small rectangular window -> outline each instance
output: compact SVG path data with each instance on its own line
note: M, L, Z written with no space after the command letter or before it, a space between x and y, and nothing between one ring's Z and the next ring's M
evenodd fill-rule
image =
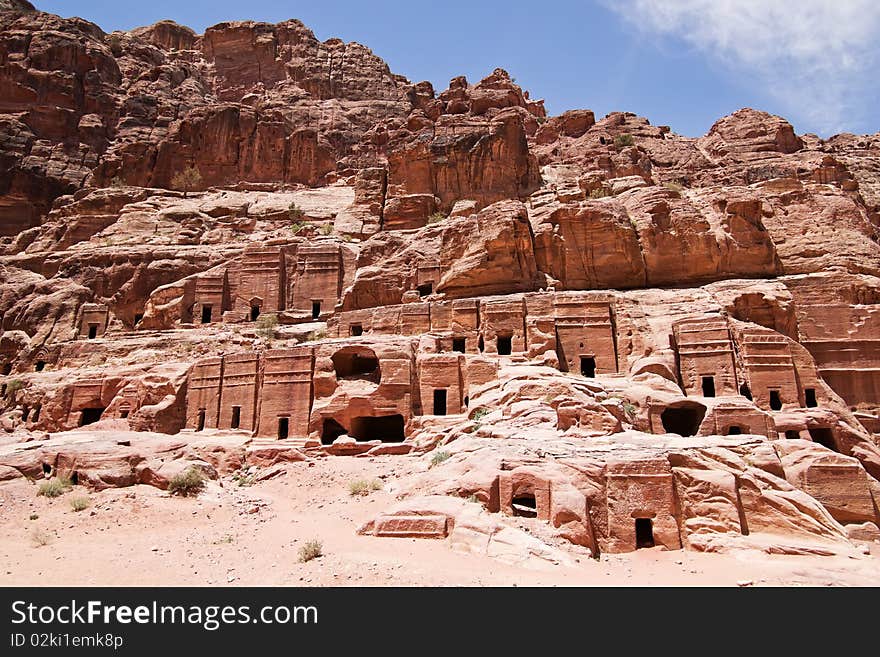
M232 406L231 429L239 429L240 423L241 407L237 406Z
M466 349L466 338L453 338L453 344L452 348L454 352L465 353Z
M497 336L497 353L500 355L510 355L512 352L512 336Z

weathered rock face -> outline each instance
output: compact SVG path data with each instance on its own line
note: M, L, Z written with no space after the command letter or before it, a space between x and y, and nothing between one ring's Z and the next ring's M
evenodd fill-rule
M880 485L880 136L798 137L785 119L746 108L719 120L703 138L686 138L633 114L574 110L552 118L499 68L473 86L459 77L438 95L428 83L410 84L362 45L317 40L302 23L221 23L199 34L169 21L112 35L85 21L42 14L22 0L0 0L0 407L0 480L77 472L78 481L95 488L143 483L165 488L173 475L194 464L209 476L325 455L429 454L435 466L401 485L402 500L360 529L370 535L445 538L454 549L486 553L507 561L567 562L566 542L596 554L656 546L712 551L741 547L782 553L827 554L878 534ZM36 450L19 445L51 434Z

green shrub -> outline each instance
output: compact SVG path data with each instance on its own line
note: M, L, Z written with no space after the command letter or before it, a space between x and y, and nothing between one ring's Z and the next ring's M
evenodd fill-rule
M184 496L194 495L201 491L205 485L205 476L196 466L191 466L183 472L172 477L168 489L169 493Z
M668 182L664 184L665 188L673 192L680 194L684 189L682 184L672 181L674 182Z
M295 224L300 223L306 225L310 225L301 221L305 216L304 212L295 202L291 202L288 210L288 214L291 221Z
M23 388L25 384L22 380L18 379L14 379L7 382L6 386L7 396L14 397L17 392Z
M632 420L635 416L637 411L637 407L633 404L627 401L622 403L622 405L625 413L628 419Z
M593 199L597 199L604 198L610 195L610 191L603 187L597 187L589 192L589 198Z
M88 497L83 495L78 495L70 498L70 504L73 511L78 512L82 511L89 507L90 501Z
M377 491L382 489L383 485L381 481L377 479L371 480L356 480L349 483L349 494L352 496L365 496L372 492Z
M276 314L269 313L259 315L256 322L256 333L267 340L272 340L275 336L275 331L278 325L278 318Z
M53 478L39 483L37 495L52 498L58 497L67 492L71 487L69 480L61 478Z
M290 228L295 235L299 234L300 232L304 230L313 228L313 226L310 222L304 221L296 221L291 224Z
M427 218L426 223L428 225L436 224L446 219L446 215L438 211L433 213Z
M314 539L307 542L299 548L298 554L300 563L305 563L323 555L322 548L323 548L321 540Z
M617 148L629 147L634 144L633 135L626 133L615 136L614 143Z
M444 450L440 450L433 455L431 462L430 467L436 466L444 462L449 459L453 455L449 452Z
M187 192L197 190L202 184L202 178L198 169L194 166L189 166L175 174L171 180L171 184L174 189L184 192L185 196Z
M323 224L319 229L319 233L322 235L329 235L333 233L333 225L328 223L329 224Z

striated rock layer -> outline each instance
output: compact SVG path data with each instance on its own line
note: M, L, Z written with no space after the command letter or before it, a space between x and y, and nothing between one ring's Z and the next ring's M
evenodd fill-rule
M770 553L832 554L880 532L880 262L880 135L799 136L784 118L745 108L719 120L703 138L687 138L632 114L574 110L552 118L500 68L474 85L459 76L442 92L395 74L365 46L319 40L301 23L221 23L200 34L171 22L109 34L85 20L54 17L17 0L0 4L0 456L0 481L65 476L94 489L144 483L167 489L172 476L194 466L210 477L324 456L392 455L425 460L422 472L401 482L401 501L359 529L363 534L445 539L452 547L515 562L567 560L559 542L595 555L654 546L710 551L756 547Z

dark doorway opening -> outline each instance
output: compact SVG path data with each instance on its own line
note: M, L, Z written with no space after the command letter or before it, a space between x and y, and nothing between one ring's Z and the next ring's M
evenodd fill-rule
M833 451L839 451L831 429L829 428L810 428L808 431L813 442L817 443Z
M45 462L43 462L41 468L42 466L42 472L46 475L51 475L52 470L52 466L49 464Z
M431 282L423 284L416 287L420 297L424 297L430 295L433 291L433 283Z
M203 305L202 307L201 320L202 324L211 323L212 319L212 306L208 305Z
M580 356L580 369L581 375L590 378L595 378L596 370L596 363L594 357Z
M465 353L466 349L466 338L453 338L452 349L455 352Z
M701 423L705 415L706 410L704 406L696 404L690 405L666 408L661 415L661 420L663 427L666 432L675 433L685 437L690 436L694 436L698 431Z
M80 417L79 426L83 426L97 422L100 420L105 408L95 407L93 408L88 408L82 409Z
M372 350L361 348L348 348L336 352L331 358L333 363L336 376L338 380L364 380L379 383L381 376L378 358Z
M497 353L500 355L510 355L512 352L512 336L500 336L500 334L497 338Z
M655 545L652 520L648 518L635 518L636 546L637 549L654 547Z
M42 360L37 360L35 364L34 368L36 372L40 372L44 370L46 363Z
M521 493L513 497L511 505L514 516L534 518L537 517L536 497L532 494L526 493Z
M727 431L727 435L740 435L744 432L743 431L741 427L736 425L733 425L729 427Z
M287 439L289 434L289 418L285 417L280 417L282 418L278 418L278 425L277 436L279 440Z
M806 407L818 407L816 392L815 388L806 388L805 391L805 399Z
M200 409L198 414L196 431L200 431L204 430L205 426L206 413L205 409Z
M134 315L134 325L138 325L142 320L144 315L142 314L144 313L138 313Z
M796 430L786 430L785 433L785 438L788 439L799 439L800 437L800 432Z
M481 354L484 350L484 339L481 335L478 339L478 349Z
M313 319L319 319L321 312L321 301L312 301L312 310L311 315Z
M29 407L25 406L24 407L22 413L22 420L21 418L22 423L26 423L28 420L28 416L29 418L30 411Z
M120 411L120 418L122 419L126 419L129 417L130 411L129 409L124 409Z
M713 376L702 376L702 392L704 397L716 397L715 386L715 382Z
M447 413L447 389L435 389L433 392L433 415L445 416Z
M7 389L7 384L3 383L1 388L0 386L0 394L4 397L6 397Z
M352 324L349 328L349 332L351 336L361 336L363 333L363 328L361 324Z
M378 440L382 442L396 443L403 442L405 438L403 416L399 414L375 417L367 416L353 417L350 435L358 441L367 441Z
M69 480L72 485L77 485L79 484L78 477L78 472L76 471L72 471L69 477Z
M770 402L770 406L771 410L777 411L782 409L782 403L779 390L769 390Z
M33 415L31 419L31 423L35 423L39 420L41 409L41 404L37 404L34 408Z
M97 337L98 325L96 324L88 324L88 339L94 339Z
M5 363L3 367L3 375L7 375L11 374L12 370L12 364L10 363Z
M231 427L233 429L238 429L240 425L241 413L241 406L232 406Z
M340 424L335 420L331 418L325 418L323 422L321 440L322 444L326 445L330 445L339 437L348 433L348 431Z
M469 405L469 396L465 396L463 402L466 409Z
M260 307L255 305L252 305L250 311L250 320L252 321L256 321L260 314Z
M748 385L746 384L742 384L739 389L740 395L751 401L752 399L752 395Z
M332 445L334 440L335 440L341 436L348 433L345 427L332 418L325 418L323 426L321 428L321 445Z

